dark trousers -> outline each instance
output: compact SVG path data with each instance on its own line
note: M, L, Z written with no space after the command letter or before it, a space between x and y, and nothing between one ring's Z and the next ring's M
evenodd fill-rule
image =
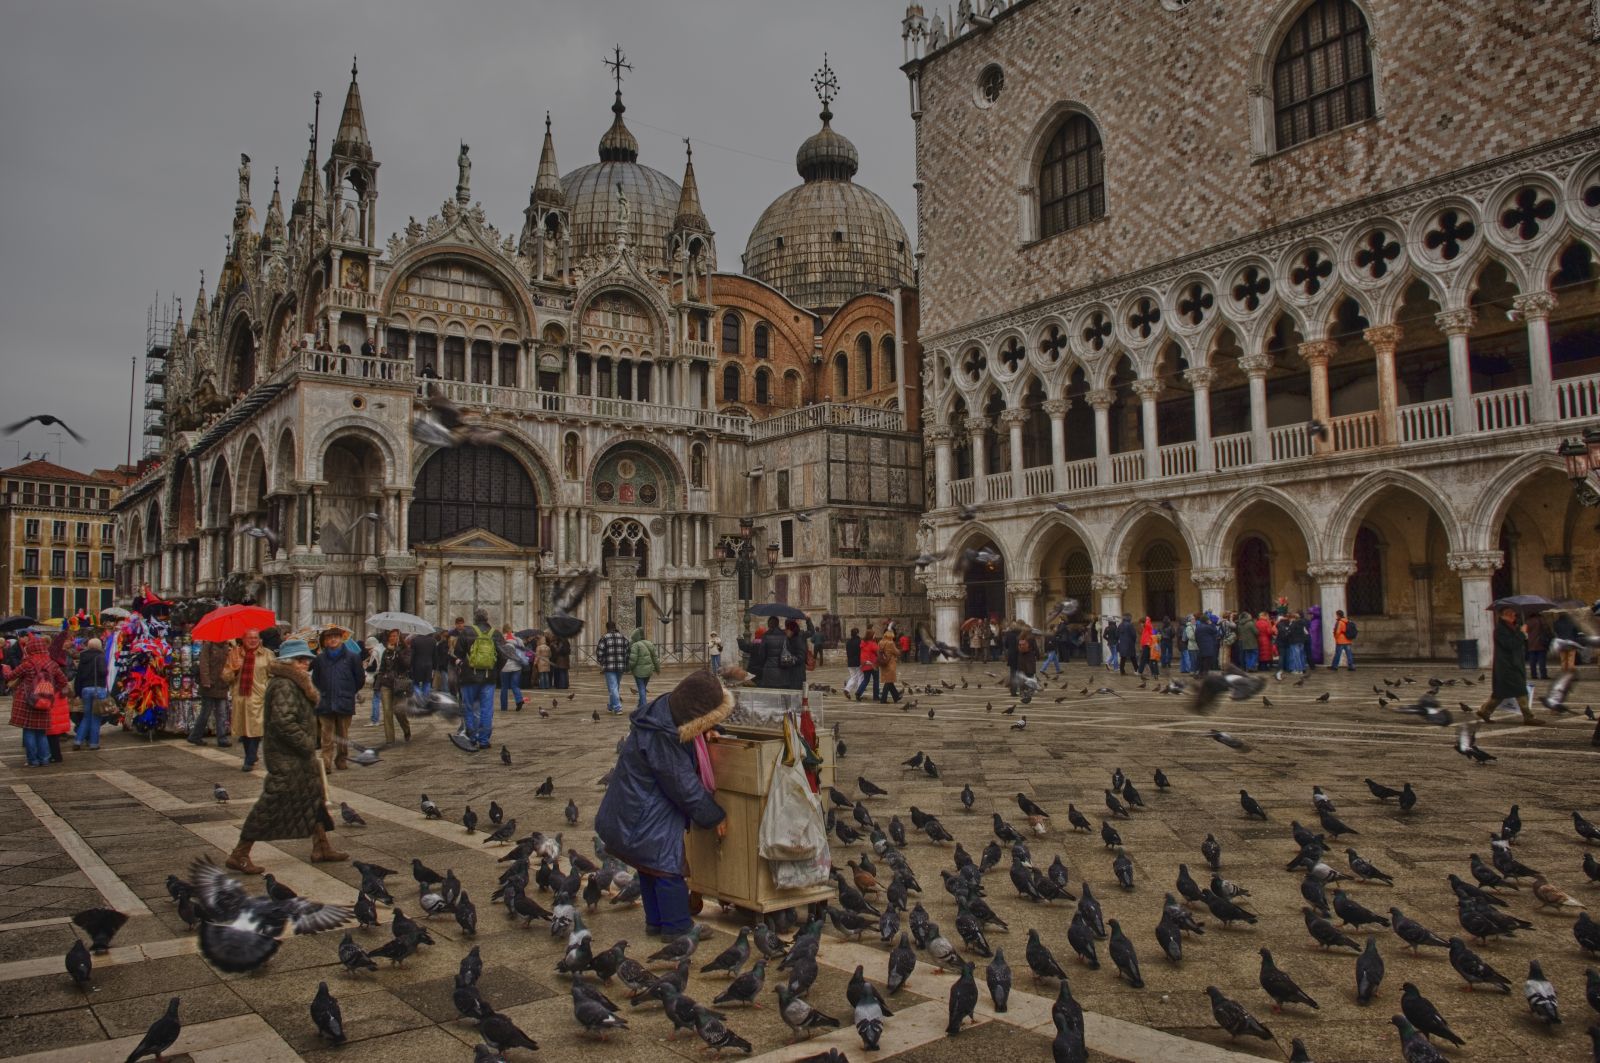
M689 891L684 878L677 875L670 876L647 874L640 872L641 898L645 912L647 931L676 936L689 932L693 924L689 908Z
M562 668L552 667L550 672L551 682L551 688L556 689L568 689L569 677L567 668Z
M1159 669L1158 658L1152 658L1150 646L1140 646L1137 673L1142 675L1148 667L1152 676L1159 677Z
M863 673L861 684L858 690L856 700L860 701L865 693L868 679L870 679L872 689L871 696L876 700L880 700L880 680L878 670L874 669Z
M886 702L892 699L897 703L900 699L900 695L893 682L883 683L881 694L874 695L879 702ZM878 673L873 672L875 680Z
M248 768L253 766L258 760L261 739L257 737L240 737L244 755L244 766Z
M1197 673L1203 675L1217 670L1217 658L1215 654L1199 654Z
M1547 664L1547 650L1530 650L1526 654L1526 662L1528 673L1530 679L1548 679Z

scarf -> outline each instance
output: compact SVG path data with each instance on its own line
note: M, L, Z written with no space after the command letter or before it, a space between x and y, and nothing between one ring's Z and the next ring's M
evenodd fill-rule
M253 690L253 679L257 654L242 647L242 662L238 678L238 688L241 697L248 698Z
M708 793L716 793L716 781L710 758L705 733L700 733L694 739L692 745L697 768L700 780Z

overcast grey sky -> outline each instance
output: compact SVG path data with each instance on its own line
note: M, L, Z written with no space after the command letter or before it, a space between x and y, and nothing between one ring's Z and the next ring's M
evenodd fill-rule
M253 156L253 197L258 219L267 209L274 165L281 168L286 209L303 164L314 90L323 91L323 157L343 100L352 55L360 55L360 88L379 169L379 225L385 239L413 214L424 219L454 192L458 140L471 144L473 193L501 232L517 232L536 167L545 110L550 110L563 173L593 160L610 119L611 83L601 57L619 43L635 68L624 85L628 125L641 144L641 162L680 178L683 135L694 138L697 176L723 269L737 269L748 231L769 201L797 182L794 151L818 126L818 104L808 81L827 51L841 86L834 125L861 150L860 182L887 198L914 234L913 139L899 39L900 0L346 0L226 0L6 0L0 47L0 424L41 412L57 413L88 439L82 448L35 426L0 441L0 468L31 449L83 470L124 460L130 356L142 353L147 306L177 292L189 317L201 269L215 279L230 226L239 152Z

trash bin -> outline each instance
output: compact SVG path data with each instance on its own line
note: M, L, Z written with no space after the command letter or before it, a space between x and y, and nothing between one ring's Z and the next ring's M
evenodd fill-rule
M1085 653L1087 665L1094 667L1102 666L1104 662L1103 654L1104 650L1104 644L1097 640L1085 642Z
M691 830L686 837L689 888L698 895L752 912L763 914L826 900L836 895L832 882L802 889L781 889L775 885L766 861L757 853L757 836L773 774L784 756L782 715L799 711L801 691L742 688L736 692L738 707L724 723L723 732L709 739L708 748L717 782L716 800L727 813L727 836L719 841L713 831ZM821 787L831 786L834 781L833 750L824 727L822 700L812 694L808 700L819 734L819 755L824 761L818 772Z
M1462 639L1454 642L1458 658L1458 668L1465 670L1475 670L1479 668L1478 644L1477 639Z

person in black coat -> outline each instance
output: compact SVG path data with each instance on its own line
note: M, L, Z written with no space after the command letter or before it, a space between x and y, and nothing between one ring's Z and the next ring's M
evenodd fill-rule
M410 662L409 675L412 685L413 700L420 704L431 694L438 640L433 633L414 635L410 641Z
M1218 669L1218 654L1221 641L1221 630L1208 612L1196 618L1194 631L1198 657L1197 674L1204 675Z
M1131 619L1131 614L1125 614L1117 628L1117 650L1119 661L1119 674L1126 674L1126 666L1131 660L1137 665L1138 641L1138 631Z
M844 687L846 697L853 697L862 680L861 665L861 639L858 627L852 627L845 642L846 662L849 670Z

